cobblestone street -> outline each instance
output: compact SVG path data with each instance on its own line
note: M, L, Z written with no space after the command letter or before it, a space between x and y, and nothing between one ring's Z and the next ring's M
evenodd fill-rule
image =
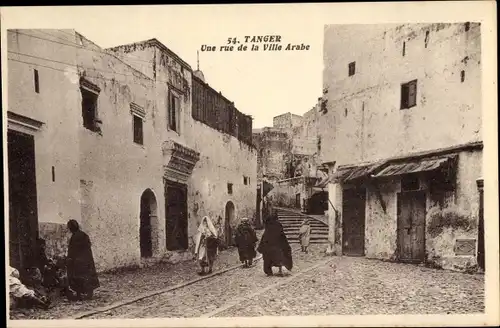
M385 262L363 258L347 257L335 257L327 264L308 272L289 283L277 287L265 293L251 297L238 305L217 314L218 317L238 316L287 315L320 315L403 314L459 314L484 312L484 275L472 275L432 269L418 266Z
M170 264L164 263L148 267L106 273L102 273L98 276L102 287L95 291L94 297L91 301L81 302L69 302L64 298L56 298L53 303L50 309L46 311L40 310L14 310L10 312L11 319L58 319L72 317L79 313L93 310L97 308L136 297L140 295L150 293L192 280L199 277L196 273L198 267L194 261L188 261L175 264ZM214 266L215 271L226 269L239 264L237 250L233 248L221 252ZM258 236L262 235L262 231L258 231Z
M262 270L262 261L258 261L253 267L248 269L238 268L175 290L166 292L106 311L87 316L88 319L176 317L217 317L278 315L393 314L454 314L483 312L484 276L467 274L431 269L419 266L393 263L354 257L325 257L323 245L314 245L308 254L294 252L294 267L291 273L286 272L284 277L266 277ZM113 280L107 275L102 276L105 288L100 289L93 301L86 303L60 303L48 311L34 311L30 313L13 313L18 318L65 318L105 305L197 278L196 269L191 261L168 268L161 266L120 274ZM236 251L232 249L221 253L218 263L218 269L224 269L238 264Z

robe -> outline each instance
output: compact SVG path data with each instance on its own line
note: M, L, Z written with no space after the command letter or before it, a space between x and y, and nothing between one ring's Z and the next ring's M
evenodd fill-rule
M311 231L311 227L309 223L303 223L300 228L299 233L300 243L302 247L306 247L309 246L310 240Z
M196 238L195 253L197 255L197 259L201 266L204 267L209 266L210 268L213 264L217 255L219 243L217 230L215 228L212 222L209 217L204 217L202 220L198 229L198 233Z
M100 285L96 270L92 252L90 238L85 232L78 230L72 234L69 243L67 259L67 271L69 284L70 288L78 293L83 293L88 291L92 291L100 286Z
M235 241L238 248L238 252L239 256L241 262L254 259L256 256L255 246L258 240L255 232L253 228L247 223L241 223L237 228L235 236Z
M281 224L278 220L276 215L274 215L267 221L264 233L262 237L257 250L263 255L264 265L264 272L267 274L272 274L272 267L279 267L284 266L287 270L291 270L293 267L293 263L291 249Z

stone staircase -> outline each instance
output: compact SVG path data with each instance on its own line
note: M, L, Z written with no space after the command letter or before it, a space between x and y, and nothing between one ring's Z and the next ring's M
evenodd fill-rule
M278 218L281 223L283 227L289 243L299 243L298 235L301 223L306 218L310 218L311 229L311 233L310 244L324 244L328 243L328 225L320 221L303 214L296 212L282 209L278 209Z

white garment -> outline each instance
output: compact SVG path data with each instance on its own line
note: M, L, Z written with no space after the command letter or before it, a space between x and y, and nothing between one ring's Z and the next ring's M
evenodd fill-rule
M206 244L205 242L206 238L211 236L217 238L218 234L213 223L209 217L205 216L202 220L199 226L198 231L196 238L195 254L197 254L197 259L201 260L205 257L206 251Z
M19 279L19 273L17 269L10 267L9 268L9 291L10 295L16 298L20 298L24 296L35 296L35 292L33 290L29 289L23 284L21 282Z

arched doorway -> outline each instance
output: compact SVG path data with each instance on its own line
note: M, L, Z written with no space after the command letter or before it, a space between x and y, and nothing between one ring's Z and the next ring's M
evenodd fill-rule
M151 189L146 189L143 193L141 197L140 220L140 227L139 231L140 237L140 252L142 258L147 258L153 256L153 238L152 234L153 230L153 224L156 220L157 216L157 205L156 198L154 194Z
M230 201L229 200L226 204L225 211L224 232L225 237L224 242L227 247L231 246L233 244L232 239L232 233L231 222L234 222L235 209L234 204Z

